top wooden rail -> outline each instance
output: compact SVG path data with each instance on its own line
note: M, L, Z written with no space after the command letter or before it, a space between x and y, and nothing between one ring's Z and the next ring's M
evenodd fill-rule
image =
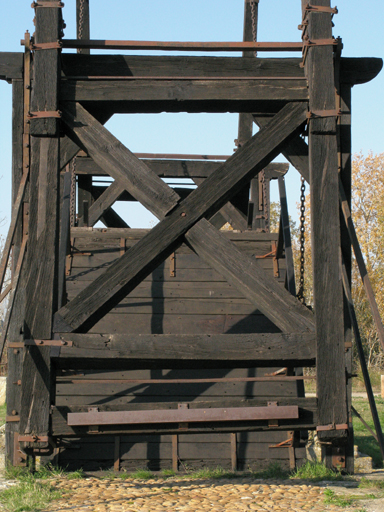
M219 52L254 51L296 51L301 52L303 48L303 42L176 42L146 41L129 41L107 40L90 40L64 39L62 42L62 48L73 49L110 49L133 50L153 50L176 51L215 51Z

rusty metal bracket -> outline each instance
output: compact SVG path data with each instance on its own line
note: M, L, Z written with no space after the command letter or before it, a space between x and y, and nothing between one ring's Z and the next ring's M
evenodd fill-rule
M175 277L176 275L176 254L174 253L172 253L170 257L170 277Z
M91 433L98 433L99 431L99 426L97 425L89 425L88 431ZM95 413L99 412L99 408L97 407L88 407L88 412L91 413Z
M35 51L56 49L61 50L62 48L62 42L59 40L55 42L41 43L31 43L31 50Z
M19 415L15 415L13 416L6 416L6 421L7 423L12 422L18 422L20 421L20 417Z
M338 10L336 6L334 8L326 6L315 6L308 4L307 5L304 10L305 10L305 13L311 12L314 13L328 13L333 15L338 14Z
M20 448L19 440L19 436L18 432L14 432L14 437L13 442L14 440L13 461L13 465L16 466L26 467L27 465L27 456Z
M49 442L49 438L48 436L30 435L19 435L18 441L21 442L29 442L33 443L38 442L45 443Z
M276 241L272 241L272 249L274 253L273 260L273 265L274 277L277 278L279 277L279 264L277 256L277 246Z
M46 118L56 118L60 119L62 114L61 111L38 111L34 112L29 112L27 116L29 120L35 119Z
M277 444L273 445L269 445L269 448L283 448L285 447L289 448L293 446L293 437L290 438Z
M264 373L264 376L270 376L275 377L273 376L287 375L287 367L285 367L271 373Z
M332 117L341 117L343 113L340 109L337 109L333 110L321 110L311 111L307 112L307 119L323 118Z
M270 419L268 422L268 427L272 428L273 427L278 427L279 425L278 419ZM267 402L267 406L270 407L276 407L278 406L278 402L274 401L270 401L272 402Z
M24 342L9 342L8 347L11 348L23 348L26 346L66 346L70 347L73 346L73 341L57 340L24 340Z
M336 424L332 423L327 425L319 426L316 427L316 431L323 431L342 430L348 430L348 424Z
M36 2L32 2L31 7L32 8L36 9L37 8L46 8L44 7L51 8L63 8L65 4L59 1L47 1L42 3Z
M332 447L332 465L336 468L341 469L346 467L345 447Z
M335 46L339 45L339 40L335 38L321 39L308 39L310 38L303 40L303 45L305 49L305 47L326 46Z

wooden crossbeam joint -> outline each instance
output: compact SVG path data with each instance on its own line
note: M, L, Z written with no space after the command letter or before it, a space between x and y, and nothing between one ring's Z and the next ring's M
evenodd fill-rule
M344 430L348 430L348 424L340 424L330 423L332 424L318 426L316 427L316 431L319 432L325 431Z
M307 112L307 116L308 120L317 118L336 117L341 117L343 113L340 109L336 109L332 110L319 110L309 111Z
M59 39L55 42L41 43L37 43L37 44L33 42L32 41L30 46L32 51L47 50L56 49L61 50L62 48L62 43Z

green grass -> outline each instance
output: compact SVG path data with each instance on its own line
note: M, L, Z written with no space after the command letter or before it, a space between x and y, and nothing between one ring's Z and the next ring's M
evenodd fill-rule
M44 481L50 478L64 475L62 471L54 468L42 468L34 473L30 472L27 468L20 468L8 466L5 473L8 479L17 480L17 483L9 488L0 492L0 502L7 512L38 512L46 509L50 502L62 498L62 492L56 490L50 482Z
M328 468L322 463L307 461L304 465L296 469L291 475L291 479L302 479L316 481L329 480L333 481L344 480L343 476L340 472L332 470Z
M364 500L372 500L377 499L381 497L381 495L370 494L362 495L352 495L348 496L336 494L333 490L329 489L325 489L324 493L325 497L324 504L329 505L335 505L341 507L345 507L356 506L359 501ZM360 509L355 512L365 512L365 509Z
M0 425L1 425L5 424L6 420L6 404L0 406Z
M354 444L359 447L359 451L368 455L373 459L375 467L380 468L384 467L378 443L365 427L359 418L353 416L354 435L355 439ZM371 428L374 432L375 431L369 405L368 400L363 398L353 398L353 405ZM381 425L384 426L384 399L380 398L376 398L376 404Z
M365 477L363 477L360 482L359 484L359 488L366 489L370 489L383 490L384 492L384 481L380 480L372 480L368 479Z

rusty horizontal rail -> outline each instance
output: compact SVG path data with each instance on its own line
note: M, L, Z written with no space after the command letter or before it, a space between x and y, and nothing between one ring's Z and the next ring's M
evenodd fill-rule
M224 383L247 382L289 381L308 380L314 380L316 376L283 376L279 375L275 376L272 375L263 377L225 378L225 377L198 379L189 378L181 379L165 379L167 378L159 379L66 379L60 380L61 383L84 384L161 384L181 384L192 383L190 384L199 383L217 383L219 382Z
M162 41L106 40L92 40L62 39L62 48L73 49L109 49L132 50L153 50L176 51L213 51L217 52L256 51L296 51L301 52L303 48L303 42L184 42Z
M186 160L227 160L231 155L209 155L187 154L173 154L151 153L133 153L137 158L146 159L151 159Z
M155 76L148 75L144 76L129 75L125 76L119 75L115 76L103 75L98 76L94 75L68 75L61 77L61 80L97 81L108 80L133 80L168 81L172 80L183 81L248 81L256 80L259 81L276 81L307 80L306 76L298 77L260 76L240 76L236 77L232 76Z
M299 419L299 410L298 406L268 406L266 407L253 407L190 409L187 407L180 407L179 409L165 410L121 411L108 411L102 412L91 410L93 411L78 413L68 413L67 422L69 426L90 426L131 424L172 423L190 423L234 421L294 419Z

